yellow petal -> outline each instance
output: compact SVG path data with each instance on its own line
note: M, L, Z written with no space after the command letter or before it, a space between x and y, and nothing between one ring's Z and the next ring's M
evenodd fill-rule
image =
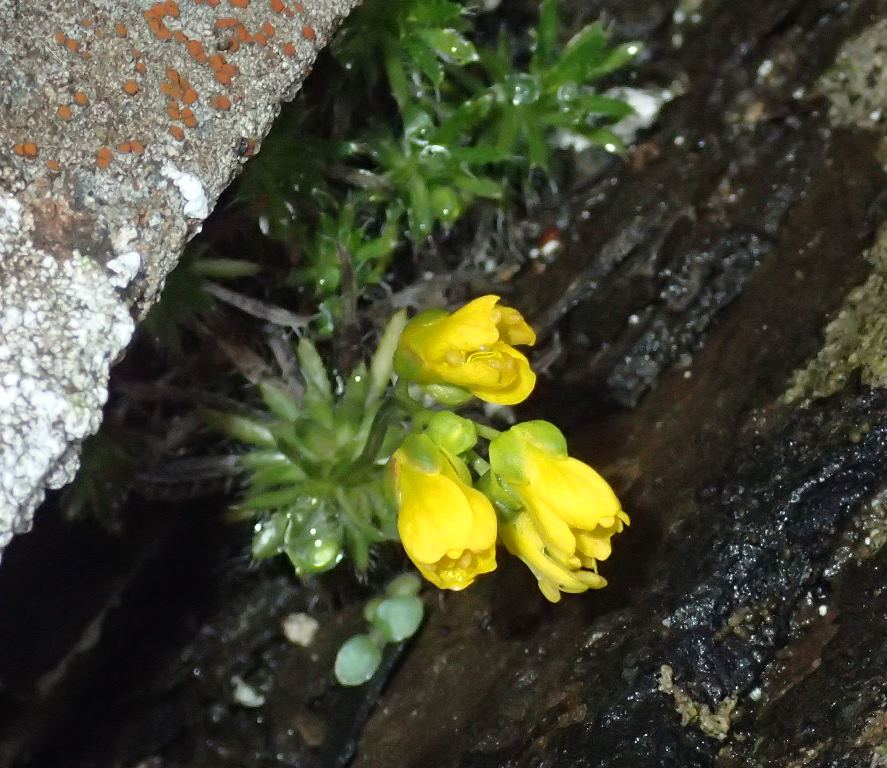
M517 556L525 562L540 582L545 580L556 584L561 591L580 592L587 588L574 572L556 563L545 555L543 542L528 515L522 513L513 523L501 526L500 535L508 551Z
M533 498L563 520L571 527L578 530L592 530L604 520L615 517L621 509L620 502L611 488L601 476L585 463L571 457L566 458L552 457L531 446L526 446L526 459L527 475Z
M470 351L494 344L499 338L499 332L495 324L493 313L499 297L494 295L487 295L473 300L446 318L442 318L435 328L433 337L429 339L427 347L428 357L434 360L442 360L448 350Z
M498 310L499 316L496 324L502 341L512 345L533 345L536 341L536 334L527 323L519 311L510 307L500 306Z
M523 354L507 345L499 343L496 347L503 357L512 361L515 367L511 380L496 387L492 387L479 384L467 387L477 397L488 402L501 405L514 405L524 401L533 391L536 381L536 375L532 370L527 359Z
M472 510L472 527L469 535L465 543L465 547L475 552L481 552L495 547L497 532L497 517L491 502L483 493L466 485L462 490Z
M405 551L415 563L432 563L444 557L449 550L462 549L472 530L473 520L472 508L457 482L441 474L427 474L419 471L406 464L399 464L397 470L397 478L399 497L398 529Z

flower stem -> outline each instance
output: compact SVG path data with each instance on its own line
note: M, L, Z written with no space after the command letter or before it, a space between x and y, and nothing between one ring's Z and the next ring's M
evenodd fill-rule
M502 435L501 431L486 425L475 422L475 425L478 435L489 441L491 441Z

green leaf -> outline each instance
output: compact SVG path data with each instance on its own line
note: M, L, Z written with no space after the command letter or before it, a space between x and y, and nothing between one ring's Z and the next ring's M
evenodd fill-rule
M390 384L393 373L394 357L401 334L407 323L407 316L405 310L400 310L391 317L381 337L370 366L370 386L366 401L368 409L378 402Z
M430 198L430 203L434 218L448 227L455 223L462 214L462 201L456 191L451 187L441 186L432 190Z
M413 636L421 624L424 613L424 606L420 598L413 596L390 597L381 602L373 615L372 623L374 628L389 642L401 642Z
M400 42L406 53L419 70L431 83L436 88L440 87L444 79L444 72L443 67L434 50L430 48L424 40L419 38L405 38Z
M463 12L463 8L460 4L446 0L421 0L421 2L413 3L411 14L412 19L424 26L442 26L447 23L459 19Z
M262 398L269 409L274 415L285 421L294 421L299 418L301 411L299 402L280 384L267 380L259 383L259 388Z
M348 639L338 651L334 666L334 673L338 682L345 686L358 686L368 682L379 668L382 658L381 650L369 635L355 635Z
M413 573L407 572L399 575L389 582L385 589L386 596L391 597L405 597L414 596L418 594L421 588L422 583L420 578Z
M209 409L200 409L199 414L203 421L212 428L225 433L241 442L262 447L271 448L276 447L277 443L270 429L266 426L254 420L242 416Z
M269 488L282 485L293 485L303 482L307 477L305 471L293 462L288 462L257 469L251 479L253 489Z
M414 175L408 182L409 205L408 212L411 234L415 243L422 243L432 232L433 220L429 190L425 181L420 175Z
M295 504L306 494L300 487L289 487L247 496L243 501L236 505L237 509L247 511L258 511L278 509Z
M586 73L594 67L599 66L606 58L606 48L609 38L601 23L594 23L583 28L569 41L559 60L554 66L546 70L545 79L549 82L555 81L559 84L567 82L585 83L588 78Z
M539 72L550 66L556 59L557 52L559 25L558 0L543 0L541 5L539 22L536 31L536 45L531 66L532 72Z
M504 197L503 183L488 178L478 177L467 174L459 174L454 176L452 180L455 186L478 197L489 199L499 200Z
M286 514L281 512L273 515L269 518L258 523L255 530L252 543L252 555L256 560L269 558L281 552L288 523L288 518Z
M297 355L300 366L300 371L309 389L317 398L332 402L331 387L326 368L315 346L306 336L298 341L297 350Z
M586 138L597 144L609 152L621 155L625 154L626 148L622 140L613 132L604 128L598 128L594 129L577 131Z
M407 75L399 56L393 52L387 55L384 62L386 75L388 79L390 89L395 100L402 109L409 101L409 83Z
M437 54L441 59L448 63L463 66L478 61L479 57L475 46L466 38L454 29L427 29L420 32L421 37Z
M585 72L585 82L596 80L621 68L632 61L636 57L640 50L640 45L634 42L630 42L617 46L611 50L604 59Z

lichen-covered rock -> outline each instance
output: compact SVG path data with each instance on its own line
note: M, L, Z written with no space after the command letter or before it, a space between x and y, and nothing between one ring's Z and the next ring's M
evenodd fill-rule
M45 489L61 486L73 477L80 441L98 428L110 366L125 348L137 320L155 300L186 241L195 234L217 198L266 133L282 101L293 97L318 52L355 2L347 0L188 0L159 2L102 0L43 3L0 1L0 552L13 534L26 530Z

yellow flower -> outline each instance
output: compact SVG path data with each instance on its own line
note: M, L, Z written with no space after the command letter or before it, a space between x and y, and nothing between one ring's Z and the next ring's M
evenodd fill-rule
M398 506L398 529L404 549L423 576L440 588L458 590L468 587L477 576L495 570L496 516L490 501L471 486L468 470L458 458L447 455L425 435L409 435L391 458Z
M526 357L511 345L531 345L535 343L535 334L518 311L513 308L498 306L499 296L487 295L474 300L452 314L439 310L424 311L409 322L401 335L394 368L402 378L424 385L447 385L458 388L488 402L506 405L522 402L533 390L536 378Z
M575 593L606 586L606 580L597 573L597 561L610 557L612 536L622 531L629 520L614 492L602 477L589 466L567 454L566 442L561 432L548 422L534 421L517 425L493 441L490 446L491 470L505 493L510 495L518 512L510 522L503 524L500 535L508 550L523 560L533 572L544 595L553 602L558 602L561 592Z

